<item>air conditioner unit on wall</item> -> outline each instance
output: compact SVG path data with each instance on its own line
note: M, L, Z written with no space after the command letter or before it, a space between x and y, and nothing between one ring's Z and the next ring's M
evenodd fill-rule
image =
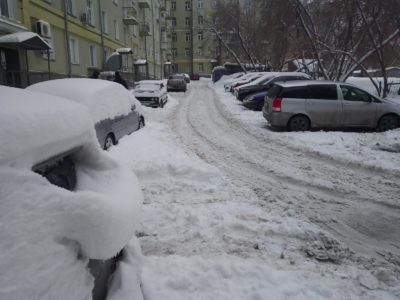
M52 36L51 27L49 23L45 21L41 20L38 20L36 23L36 33L44 37L51 38Z

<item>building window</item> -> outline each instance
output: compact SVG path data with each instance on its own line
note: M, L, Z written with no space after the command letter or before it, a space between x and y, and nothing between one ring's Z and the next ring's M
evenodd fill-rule
M174 57L178 56L177 55L177 49L176 48L172 48L171 50L173 58Z
M171 10L174 11L176 10L176 3L177 2L173 1L171 3Z
M172 42L177 42L177 33L172 33Z
M69 42L70 58L72 64L79 64L79 49L78 40L74 39L75 38L70 38Z
M199 56L203 56L203 48L201 47L200 46L197 50L198 57Z
M185 19L185 24L186 26L190 26L191 24L190 19L191 18L187 17Z
M93 0L86 0L86 9L87 19L87 23L91 25L94 25L94 13Z
M103 11L101 12L102 24L102 29L105 34L108 34L108 23L107 12Z
M212 0L212 4L211 2L212 7L214 7L214 9L217 5L217 0Z
M204 21L204 20L203 16L198 16L198 25L203 25Z
M199 8L203 8L203 0L197 0L197 7Z
M197 37L199 41L202 41L203 39L203 32L201 31L202 32L198 32Z
M67 14L75 16L76 15L75 10L75 1L73 0L66 0L66 4Z
M118 0L113 0L113 3L118 6Z
M173 17L171 21L171 24L174 28L177 24L176 17Z
M187 10L187 11L191 9L190 1L186 1L185 4L185 10Z
M217 40L217 34L214 32L212 32L212 38L213 40Z
M8 0L0 0L0 16L2 16L9 17L10 15L9 16L9 11Z
M191 56L191 53L190 48L185 48L185 56Z
M198 66L198 70L199 72L203 72L204 71L204 67L203 63L199 63Z
M115 19L113 20L114 26L115 39L116 38L118 41L120 38L119 29L119 25L117 20Z
M185 36L185 40L186 42L190 42L191 40L191 34L190 33L186 33Z
M96 46L94 45L90 45L89 48L89 61L90 67L97 67L97 59Z

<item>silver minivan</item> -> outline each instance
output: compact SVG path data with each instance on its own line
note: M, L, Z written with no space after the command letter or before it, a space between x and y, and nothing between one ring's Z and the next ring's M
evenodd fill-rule
M399 127L400 123L400 104L392 101L374 96L367 92L355 86L346 83L325 81L293 81L284 83L278 83L273 86L266 95L263 110L263 116L274 127L288 128L291 131L304 131L314 128L360 127L375 128L380 131L383 131Z

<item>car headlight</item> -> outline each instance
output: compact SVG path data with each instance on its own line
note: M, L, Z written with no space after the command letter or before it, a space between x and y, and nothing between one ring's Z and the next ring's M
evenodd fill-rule
M252 101L254 98L254 96L248 96L250 97L246 97L245 100L246 101Z

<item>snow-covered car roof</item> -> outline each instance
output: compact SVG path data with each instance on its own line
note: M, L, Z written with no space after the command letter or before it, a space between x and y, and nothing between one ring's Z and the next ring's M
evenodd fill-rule
M5 142L0 144L0 165L8 165L26 167L30 169L33 165L58 154L65 152L86 142L95 135L89 113L86 107L59 97L22 89L0 86L1 99L0 122L0 139Z
M27 87L27 89L41 92L66 98L73 101L86 105L91 113L93 121L97 123L102 120L107 119L112 119L120 115L128 115L131 111L131 106L134 101L134 96L120 84L106 80L79 78L70 78L66 79L61 79L42 82Z
M139 81L138 84L139 85L143 85L147 84L152 85L152 84L157 85L159 85L164 82L161 80L141 80L143 81Z

